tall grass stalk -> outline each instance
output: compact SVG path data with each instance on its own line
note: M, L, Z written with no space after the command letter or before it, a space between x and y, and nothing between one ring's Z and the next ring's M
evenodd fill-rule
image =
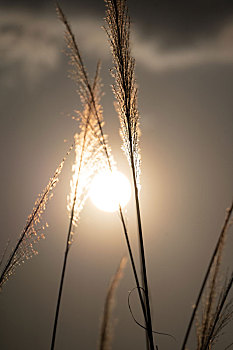
M40 240L40 238L44 238L44 234L40 232L44 230L44 226L38 228L37 226L41 221L41 217L45 210L48 201L52 196L52 191L58 183L60 174L67 156L69 155L71 150L74 146L71 146L60 164L54 173L53 177L50 179L48 184L43 191L38 197L36 201L33 209L27 220L26 224L19 238L15 247L12 251L4 268L0 276L0 290L3 285L14 272L17 266L24 262L25 258L27 260L38 253L34 248L34 244Z
M199 305L208 279L213 265L218 255L220 250L222 249L222 245L229 225L233 209L233 200L231 204L231 205L227 210L225 219L222 228L220 232L219 237L212 255L209 262L203 281L201 286L195 303L193 309L191 316L184 338L182 345L181 350L185 350L186 345L190 334L191 330L197 311Z
M65 36L68 50L69 50L68 55L74 70L72 73L73 78L79 85L79 93L81 97L81 100L85 101L91 109L93 114L95 115L96 119L97 126L93 126L92 120L90 123L90 127L94 134L98 138L99 142L103 148L107 161L108 167L111 172L114 170L114 164L113 159L111 154L111 150L107 142L107 138L103 130L103 122L102 109L99 104L99 98L90 83L88 77L79 49L78 45L69 23L67 20L65 15L58 3L57 4L57 10L58 16L64 25L66 30ZM137 271L130 242L125 220L121 206L119 204L119 214L123 229L127 247L129 254L132 268L143 312L145 321L147 317L146 314L146 310L141 290ZM83 96L83 92L85 92L85 96Z
M145 293L146 315L145 320L147 327L147 332L150 349L154 350L154 344L153 337L148 284L144 244L142 229L141 216L139 200L140 173L139 130L139 115L137 107L137 89L135 79L135 60L131 55L129 39L130 37L130 20L126 0L105 0L107 9L106 10L107 14L106 19L107 26L105 29L107 33L112 51L113 59L115 65L113 73L115 80L115 84L113 88L118 104L118 110L121 126L121 133L123 141L123 147L129 162L132 172L137 219L138 228L139 246L141 265L142 281Z
M54 349L56 337L57 326L60 308L62 294L66 269L67 263L68 254L71 246L73 233L72 228L73 230L73 225L78 222L78 217L76 213L77 198L77 194L80 174L82 167L83 163L83 159L85 148L87 132L88 125L86 125L86 128L83 136L83 140L81 156L78 168L77 177L77 179L75 185L73 200L70 217L68 232L67 237L63 263L61 276L58 294L54 323L53 328L52 340L51 345L51 350ZM81 207L80 206L78 209L79 213L81 209Z
M87 197L91 180L96 172L97 166L102 159L101 151L102 149L99 145L98 141L90 128L90 124L94 117L93 115L85 92L84 91L82 101L84 106L84 110L82 114L80 112L81 120L80 126L81 130L80 136L76 135L75 149L76 151L76 161L73 167L74 172L72 181L71 182L71 193L68 197L68 208L70 212L70 218L63 263L59 288L54 321L51 345L51 350L54 349L56 337L58 320L65 275L68 255L73 239L73 226L77 225L82 208ZM98 90L98 79L99 69L97 65L97 69L93 85Z

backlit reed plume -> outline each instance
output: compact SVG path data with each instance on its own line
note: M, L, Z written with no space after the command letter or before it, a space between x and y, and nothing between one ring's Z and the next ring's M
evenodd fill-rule
M225 235L223 235L220 242L218 252L213 263L210 273L208 285L208 289L203 299L202 314L202 318L201 323L197 322L197 332L198 346L198 350L204 349L209 335L211 330L216 306L217 299L220 280L220 267L221 263L224 244L225 239Z
M71 147L56 170L53 176L50 180L48 184L43 191L38 197L36 201L33 209L27 220L26 224L19 238L15 247L12 251L4 268L0 276L0 289L2 286L14 272L17 266L21 265L23 263L34 255L37 255L38 253L34 246L39 240L44 238L44 230L47 224L40 226L42 214L44 213L48 200L54 196L52 192L59 180L59 176L62 170L65 161L67 156L70 152L73 146Z
M142 281L145 293L146 313L145 320L150 349L154 349L154 344L152 330L152 326L147 276L142 229L139 201L140 164L139 135L140 135L139 126L139 115L137 105L137 89L135 79L135 59L131 56L130 43L130 20L127 5L125 0L105 0L106 4L106 21L107 25L105 29L107 33L112 51L114 66L112 73L115 79L115 84L113 88L114 93L117 100L117 109L121 126L120 131L123 141L123 148L125 152L132 170L138 226L139 242L141 265ZM142 290L138 287L138 293Z
M74 35L64 13L57 3L57 10L58 16L64 25L66 30L65 35L68 50L67 54L70 59L70 62L73 68L72 77L78 85L78 90L82 102L87 105L95 116L96 119L93 123L90 119L89 124L94 134L98 139L100 144L103 148L109 170L114 172L115 164L111 152L111 148L109 147L107 137L104 133L103 128L103 120L102 109L99 103L101 94L99 93L100 89L99 69L98 67L96 77L93 86L89 81L88 75L86 70ZM123 229L127 247L129 254L132 268L140 299L144 315L146 318L146 312L141 291L133 255L125 221L121 206L119 204L119 214Z
M103 117L102 108L100 104L101 92L100 86L101 88L99 73L99 69L100 65L98 64L97 72L95 80L93 86L89 79L88 74L83 62L79 48L74 35L72 31L71 27L63 11L57 2L57 11L58 17L65 26L65 39L67 47L67 54L69 58L72 68L71 73L71 77L76 83L78 87L78 92L83 105L87 107L88 106L91 112L95 116L94 126L91 119L89 123L93 131L98 138L100 143L104 150L109 167L112 171L112 169L114 162L111 155L111 150L107 142L107 137L103 131ZM97 128L95 125L97 123Z
M228 301L230 292L231 292L233 284L233 272L230 278L226 280L226 284L222 287L212 319L211 326L208 331L208 336L203 347L204 350L208 350L212 348L223 334L225 328L233 318L233 301L232 299ZM227 348L232 345L231 343Z
M140 133L139 126L139 115L137 105L137 90L135 78L135 59L131 56L130 43L130 18L129 18L127 5L125 0L106 0L107 9L106 10L107 15L106 19L107 25L105 29L107 33L112 51L114 61L115 65L112 71L113 76L115 79L115 85L113 85L113 89L117 102L117 108L121 126L120 131L123 142L123 149L128 159L130 167L134 167L137 185L140 183L140 160L139 137Z
M233 318L233 301L231 300L227 301L230 292L232 288L233 278L233 272L231 277L226 279L225 283L222 287L217 289L213 282L214 276L212 277L211 281L207 295L205 299L204 309L202 313L202 322L197 322L197 350L207 350L212 349L219 339L223 334L226 327ZM215 271L214 270L213 274L214 275Z
M219 237L212 255L210 259L209 264L197 297L196 302L194 305L193 310L184 338L182 345L181 350L185 350L195 317L206 286L209 282L209 288L204 303L204 309L202 315L202 321L200 325L198 322L197 328L198 350L209 349L211 338L221 322L222 326L228 318L229 305L224 307L226 300L232 285L232 277L226 282L226 286L223 286L218 293L219 272L223 249L233 209L233 200L230 207L227 210L226 215ZM224 322L224 316L228 315Z
M103 156L102 148L99 144L98 139L94 136L90 126L87 131L83 130L80 134L75 134L75 154L76 154L74 163L72 167L73 175L70 184L71 190L68 196L67 201L67 208L71 216L73 203L75 202L73 217L72 221L73 225L77 225L79 219L79 215L81 211L88 196L90 186L94 176L98 172L102 169L106 167L106 163ZM76 185L78 183L78 195L77 197ZM85 146L83 148L83 142L85 142ZM80 160L83 162L80 165Z
M117 288L121 279L122 278L124 269L126 265L127 260L126 257L123 257L116 272L113 277L109 287L105 301L105 302L102 321L101 328L99 346L99 350L108 350L112 349L111 344L113 336L113 327L111 317L113 311L115 300L115 296Z
M215 344L219 338L223 330L232 318L233 314L233 306L231 301L226 304L227 297L231 288L232 282L232 277L226 280L225 284L220 288L221 279L220 281L221 272L220 270L222 257L226 236L227 230L224 230L224 234L221 236L217 253L214 260L209 276L208 289L205 296L203 297L204 301L203 304L202 317L201 322L197 322L197 340L198 350L211 349Z

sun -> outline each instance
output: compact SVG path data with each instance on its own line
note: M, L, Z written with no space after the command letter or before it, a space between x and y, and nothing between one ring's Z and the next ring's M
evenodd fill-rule
M90 197L94 205L98 208L104 211L109 212L113 212L118 210L120 204L122 208L126 205L130 198L131 194L131 187L128 179L119 171L110 172L102 172L95 176L91 185L90 192Z

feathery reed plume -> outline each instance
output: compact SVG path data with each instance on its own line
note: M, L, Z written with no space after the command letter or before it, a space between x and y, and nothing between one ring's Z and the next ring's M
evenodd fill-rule
M213 271L212 284L210 288L209 298L206 309L205 314L205 319L204 324L206 328L208 325L208 316L206 319L206 316L211 314L211 307L214 296L216 283L216 279L219 268L219 264L220 264L223 245L230 222L231 217L233 209L233 200L231 206L227 209L225 218L219 237L212 255L210 259L208 267L198 294L196 302L194 305L190 320L186 331L182 345L181 350L185 350L186 345L189 337L194 320L207 282L212 271ZM198 339L199 337L202 339L199 334ZM215 266L215 269L212 267Z
M89 124L94 134L98 139L103 148L107 161L110 172L114 170L114 163L110 148L107 141L107 138L103 131L103 122L102 109L99 103L100 93L98 93L100 85L99 72L99 65L98 65L96 77L93 86L90 84L86 70L74 35L62 9L57 2L57 10L58 16L64 25L66 30L65 35L68 51L68 55L70 59L70 62L74 69L72 72L72 77L79 85L78 91L83 102L87 104L92 111L96 118L97 126L93 126L92 122L90 119ZM146 312L140 286L130 242L124 217L121 206L119 204L119 214L122 224L132 267L133 272L142 307L143 313L146 320Z
M204 306L204 308L202 318L202 323L198 328L198 349L202 349L208 336L210 330L212 325L213 313L214 313L217 294L219 275L220 266L222 258L223 249L226 236L226 234L224 234L221 238L218 251L213 263L210 273L210 275L209 290L205 299Z
M224 329L232 319L233 317L233 302L232 298L229 302L226 303L229 294L231 289L232 289L233 279L233 272L231 276L226 282L225 285L222 289L220 293L217 305L212 320L212 324L210 330L209 328L208 337L206 343L203 349L208 349L212 347L218 340L219 338L222 334Z
M154 344L152 330L152 326L150 306L145 256L142 229L139 199L140 169L139 134L139 115L137 107L137 89L135 79L135 59L131 56L130 45L130 20L126 0L105 0L106 4L106 20L107 26L105 29L108 36L113 56L114 68L112 72L115 79L115 84L113 88L114 93L117 100L117 109L119 116L121 127L120 131L123 141L123 148L125 152L132 170L138 227L139 243L141 263L141 269L143 286L145 291L145 297L146 311L145 320L147 327L147 333L150 349L154 349ZM138 291L140 294L140 287Z
M70 184L71 189L70 193L67 197L68 202L67 207L71 217L73 203L75 203L73 216L72 219L72 224L76 226L78 222L80 213L88 196L88 192L90 187L91 182L95 174L103 168L105 167L104 159L102 151L102 147L100 147L98 140L93 136L91 128L89 127L88 131L84 130L79 134L75 134L75 161L72 167L73 175ZM78 182L78 197L77 194L76 185Z
M226 305L226 301L233 284L233 272L231 276L225 284L220 293L218 301L216 306L215 311L212 316L209 329L207 329L205 336L205 341L198 350L200 349L207 350L212 349L212 348L218 340L223 330L232 319L233 315L233 304L231 299Z
M120 132L122 137L123 143L122 147L128 159L130 166L134 168L137 185L138 187L140 183L140 160L139 137L140 133L139 126L139 114L137 106L137 90L135 78L135 59L131 56L130 43L130 18L129 18L127 5L125 0L106 0L107 10L106 8L107 15L106 19L107 27L105 27L109 40L112 51L113 59L115 65L112 74L115 79L115 85L113 85L113 89L117 102L117 109L121 126Z
M105 301L103 316L101 327L100 337L99 350L110 350L111 348L111 341L113 336L112 332L111 315L113 310L116 290L123 275L123 269L124 271L126 265L127 259L126 257L123 257L116 272L113 277L109 287Z
M209 335L213 326L213 322L217 307L216 302L217 304L217 299L219 286L218 286L220 278L219 274L220 272L220 268L225 238L225 234L221 240L218 252L212 267L209 278L210 279L207 294L204 301L204 309L202 313L202 319L201 323L197 328L198 350L204 349L208 341ZM223 286L223 291L225 288Z
M14 272L17 266L23 263L34 255L38 254L33 245L39 241L39 240L44 238L44 234L43 232L48 223L39 227L37 226L41 221L41 217L45 210L48 200L52 198L53 194L51 193L57 184L59 180L59 176L62 170L65 161L71 150L73 147L72 145L56 170L53 176L50 180L48 184L43 191L38 197L36 201L33 209L27 220L26 224L18 240L16 245L11 254L0 276L0 289L2 286Z
M89 80L88 75L81 56L75 37L73 33L70 25L63 11L57 2L56 10L57 10L58 17L64 25L66 30L65 33L65 38L68 50L67 54L70 60L70 64L72 65L73 69L71 73L71 77L78 85L78 90L82 103L90 108L95 116L98 127L92 127L99 140L100 143L103 147L107 160L110 170L112 170L113 162L111 155L111 150L107 143L107 136L103 132L103 123L102 108L99 103L101 95L99 92L100 85L100 81L99 74L96 74L95 82L92 86ZM100 65L98 63L97 73L99 73L99 69ZM99 86L97 89L95 85ZM90 120L90 126L92 123Z

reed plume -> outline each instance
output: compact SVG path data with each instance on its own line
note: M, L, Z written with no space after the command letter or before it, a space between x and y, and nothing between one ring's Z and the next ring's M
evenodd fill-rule
M207 350L211 349L216 344L220 337L224 332L225 328L233 318L233 300L227 301L230 292L232 288L233 282L233 272L230 278L226 279L225 285L221 288L216 305L215 309L210 319L209 326L206 331L202 347L199 349Z
M127 260L126 257L123 257L116 272L113 277L108 289L107 296L106 296L104 308L100 335L99 350L110 350L111 348L111 343L113 335L113 329L111 321L111 315L113 310L115 299L115 294L120 281L123 275L123 272L125 268Z
M121 125L120 132L123 141L123 145L122 147L127 157L130 166L134 168L138 187L140 183L140 158L139 138L140 134L139 125L139 114L137 106L137 89L135 77L135 59L131 56L130 43L130 18L129 18L127 5L125 0L106 0L106 20L107 26L105 29L108 36L112 52L114 64L115 64L112 74L115 79L115 84L113 85L113 89L117 102L117 109Z
M41 226L38 225L41 223L41 218L46 208L48 201L52 198L53 194L52 192L59 180L59 176L62 170L65 161L71 150L73 146L71 146L62 161L58 167L55 171L53 177L50 178L49 182L45 188L42 192L38 197L36 201L33 209L27 220L26 224L19 238L15 247L12 251L4 268L0 276L0 290L3 285L14 272L16 268L34 255L37 255L38 253L34 246L39 240L45 238L44 233L45 227L48 227L47 223Z
M224 329L231 320L233 316L233 305L232 300L226 303L227 298L232 287L233 277L233 272L230 278L226 278L225 284L221 287L219 286L220 282L220 270L222 257L227 230L226 229L221 237L218 250L211 269L209 279L210 280L206 297L204 299L204 309L202 313L202 317L201 324L197 328L198 350L206 350L211 349L215 345L218 340Z
M140 164L141 160L140 156L139 141L140 132L139 127L139 114L137 106L137 88L135 78L135 59L132 57L130 47L130 20L126 0L105 0L106 4L106 22L107 26L105 28L110 44L113 58L114 66L112 74L115 79L115 83L113 89L117 102L117 109L121 126L120 131L123 142L123 149L127 157L132 171L135 199L138 226L139 246L141 262L141 267L142 281L145 292L146 315L144 315L149 343L151 350L154 349L154 345L152 329L152 324L150 306L145 254L139 200L140 178ZM142 289L138 288L139 292Z
M211 331L213 324L212 325L215 312L219 286L220 280L220 268L222 257L226 233L221 238L218 251L213 263L210 273L207 294L204 299L201 324L197 328L198 350L204 349L209 335Z
M107 143L107 135L104 134L103 129L103 113L102 108L99 102L101 97L101 86L99 74L100 64L98 64L96 77L95 78L93 86L90 82L87 71L84 64L79 48L71 27L63 11L57 2L57 11L58 17L65 26L65 38L67 49L67 56L69 57L70 63L73 68L71 72L71 77L76 83L78 87L78 92L83 105L88 106L91 111L96 119L92 125L92 121L90 121L90 126L95 134L98 138L100 143L103 147L110 170L112 170L114 163L113 159L111 155L111 149Z

